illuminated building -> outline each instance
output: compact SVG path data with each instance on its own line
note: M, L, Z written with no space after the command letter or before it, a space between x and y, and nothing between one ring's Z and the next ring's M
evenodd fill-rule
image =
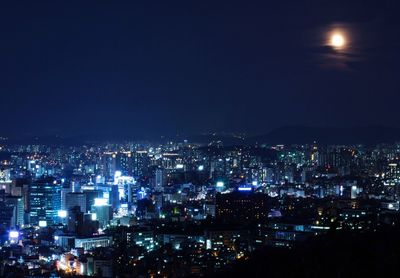
M133 156L133 174L135 177L139 177L144 175L147 174L147 169L150 164L150 160L148 154L148 152L143 150L138 150L132 154Z
M10 171L11 173L10 169L0 169L0 183L10 183L11 181L11 176Z
M116 156L116 169L120 171L125 175L132 175L133 173L133 160L132 153L130 152L119 152Z
M116 171L114 174L114 185L118 186L118 192L120 200L122 200L126 201L130 203L132 202L132 189L135 184L136 183L134 178L130 176L123 176L121 171Z
M113 218L113 215L112 206L108 204L108 199L97 198L96 197L95 202L93 206L92 204L91 211L95 216L96 214L96 220L98 221L101 228L105 228L110 222Z
M387 185L393 186L398 185L400 184L400 166L396 163L389 163L384 178L385 176L385 181Z
M140 246L146 248L146 250L151 251L155 248L154 234L153 231L149 230L150 231L142 231L128 232L127 235L127 240L128 244Z
M57 184L50 183L44 182L33 183L29 188L29 201L30 223L34 225L38 225L40 221L46 221L47 224L51 224L55 221L58 216L58 211L61 210L61 186Z
M24 224L24 213L25 215L23 197L9 196L8 195L5 199L5 203L9 205L14 207L13 214L12 224L11 227L18 227L16 226L22 227Z
M223 246L231 248L234 247L235 241L241 239L245 239L249 234L249 230L243 229L238 230L236 229L211 229L213 230L209 230L205 231L205 236L209 242L210 247L215 248L215 249L223 247Z
M267 230L263 234L267 244L275 247L279 247L290 248L294 247L297 242L300 242L305 240L309 237L313 236L315 232L309 225L301 225L282 223L269 223Z
M155 171L154 188L156 192L162 192L164 188L165 184L165 174L163 169L156 169Z
M113 242L112 237L108 236L95 236L93 237L89 237L75 238L75 248L84 248L84 250L91 250L98 247L107 247L112 246Z
M105 193L101 190L96 190L96 189L94 190L84 190L83 192L86 196L86 208L88 209L92 207L95 203L95 199L98 198L103 198L104 194Z

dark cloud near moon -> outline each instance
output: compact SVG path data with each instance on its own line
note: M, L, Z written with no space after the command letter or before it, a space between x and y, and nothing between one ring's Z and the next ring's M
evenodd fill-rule
M365 46L369 44L368 39L362 39L365 26L357 23L335 23L317 29L313 31L313 36L315 37L311 42L309 50L314 63L323 69L331 69L352 71L357 69L363 62L367 62L368 56L368 52ZM344 46L340 48L334 47L331 43L332 35L339 34L344 37Z
M400 6L400 2L390 1L352 1L342 2L343 6L337 5L338 9L349 9L348 14L352 14L352 16L344 16L341 21L336 20L332 20L312 30L309 42L309 50L313 55L313 61L321 67L326 69L349 70L362 70L363 66L370 68L382 63L386 63L390 60L397 61L397 59L391 59L398 56L396 50L399 45L399 20L396 13ZM343 49L336 49L327 43L329 36L335 31L344 34L347 43Z

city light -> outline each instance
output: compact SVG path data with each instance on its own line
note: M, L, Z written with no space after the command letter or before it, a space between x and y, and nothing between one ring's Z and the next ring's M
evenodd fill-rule
M65 210L59 210L57 213L58 217L62 218L66 218L67 216L67 211Z
M47 221L43 220L40 220L38 224L39 227L47 227Z
M247 191L252 191L253 188L251 187L244 186L240 186L239 188L238 186L238 191L249 192Z
M224 182L220 181L219 180L216 184L216 187L220 187L218 188L224 187Z
M17 231L10 231L9 234L9 238L16 239L19 237L19 232Z
M2 6L1 74L0 185L0 277L222 277L396 277L400 258L400 126L397 106L400 102L399 48L400 36L400 1L327 1L287 1L187 1L183 4L168 1L79 1L79 7L71 1L52 1L51 7L39 0L24 6L13 0Z
M122 172L120 171L115 171L114 176L114 178L115 180L122 176Z
M104 198L95 198L94 201L94 206L104 206L108 205L108 199Z

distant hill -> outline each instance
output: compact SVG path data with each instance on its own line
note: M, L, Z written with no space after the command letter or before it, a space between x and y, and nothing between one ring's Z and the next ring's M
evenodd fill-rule
M315 127L294 126L279 128L265 134L254 136L247 136L230 133L215 133L191 135L182 135L156 136L149 137L143 136L129 136L121 134L96 134L64 137L55 135L53 136L29 136L11 137L4 142L11 144L43 144L56 146L59 145L79 145L96 142L105 142L142 141L164 143L168 141L182 142L185 140L196 143L208 144L214 142L222 141L224 146L240 145L267 144L302 144L311 143L315 141L320 144L365 144L369 145L381 143L389 143L400 142L400 128L380 127L359 127L349 128L327 127Z
M200 135L192 135L187 137L187 139L191 142L199 143L203 143L207 144L211 142L216 142L221 141L225 145L241 145L246 144L246 142L244 138L230 134L213 134L215 135L207 134L204 134Z
M350 128L320 127L302 127L298 126L296 127L287 127L276 129L266 134L248 138L247 142L250 144L258 143L281 144L299 144L312 143L313 141L324 144L367 144L392 143L400 140L400 128L378 127L360 127Z

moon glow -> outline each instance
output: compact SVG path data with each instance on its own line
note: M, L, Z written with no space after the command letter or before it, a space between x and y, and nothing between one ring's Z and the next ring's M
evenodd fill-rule
M343 49L341 48L345 47L346 41L344 36L340 33L335 33L331 35L330 41L330 45L335 48L338 49Z

